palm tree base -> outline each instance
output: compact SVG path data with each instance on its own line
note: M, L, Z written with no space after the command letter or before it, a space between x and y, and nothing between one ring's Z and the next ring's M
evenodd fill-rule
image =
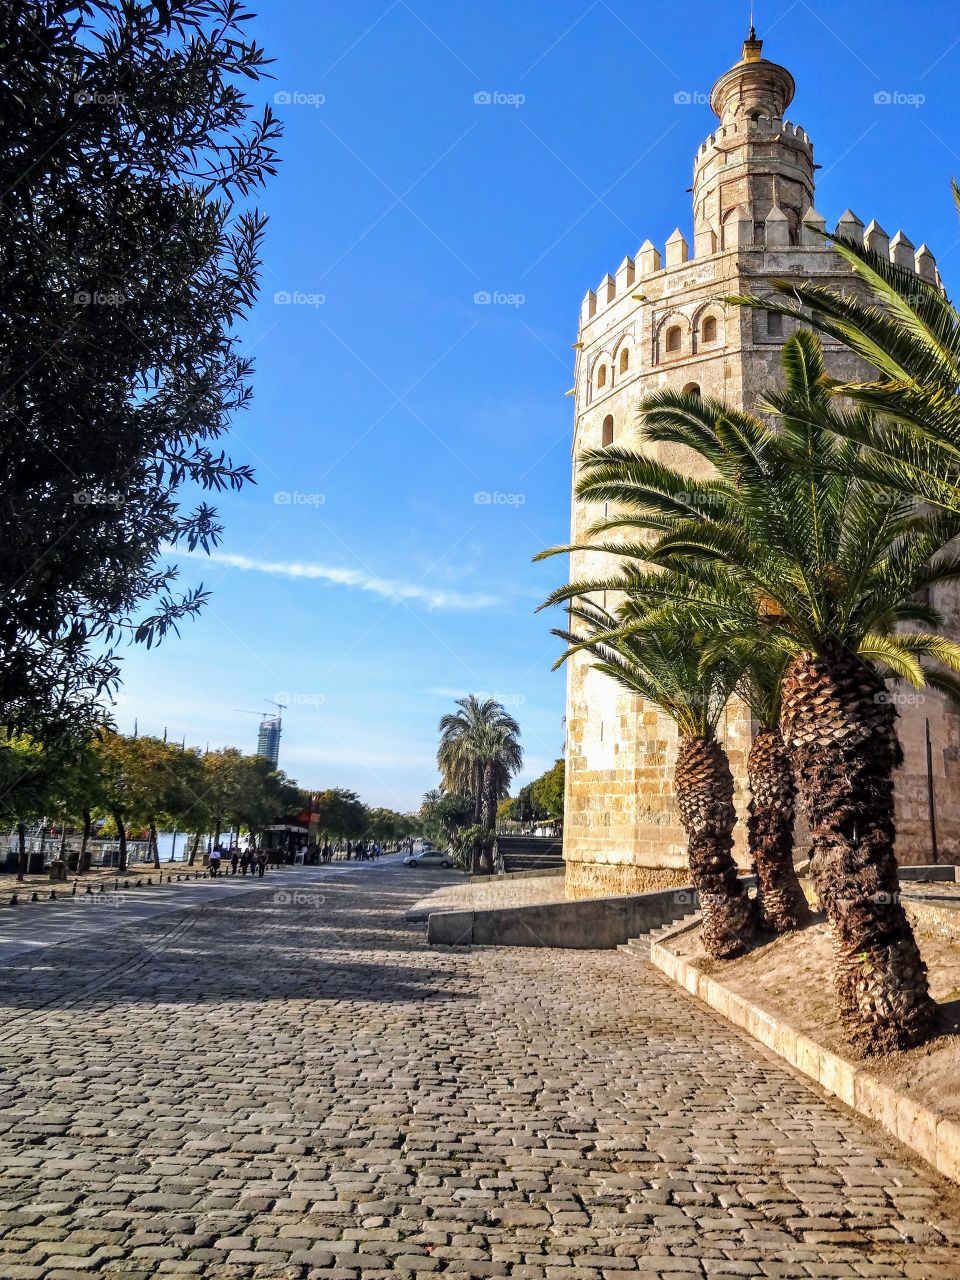
M707 954L718 959L731 959L743 953L754 939L758 925L757 903L749 895L738 879L734 890L725 887L718 893L705 888L698 888L702 916L701 939ZM710 838L712 859L716 857L716 841ZM693 873L694 882L714 879ZM699 850L691 852L691 868L698 859ZM727 851L732 864L732 840Z
M896 860L893 773L903 758L895 728L895 715L882 680L864 661L838 647L830 653L799 655L785 676L782 725L785 741L793 751L796 777L809 819L813 852L811 870L820 901L832 926L835 950L835 982L842 1028L849 1041L864 1053L884 1053L916 1046L931 1034L937 1008L929 995L925 966L900 900Z
M849 954L839 949L835 969L835 981L843 1031L850 1043L863 1054L874 1055L912 1048L924 1042L932 1032L937 1013L936 1005L927 992L927 970L912 936L906 936L889 945Z
M701 935L705 949L715 958L729 958L743 952L755 935L757 924L756 906L740 879L733 855L733 828L736 821L733 779L725 752L716 739L691 735L681 740L675 771L676 795L682 823L688 834L688 855L691 877L698 893L703 917Z

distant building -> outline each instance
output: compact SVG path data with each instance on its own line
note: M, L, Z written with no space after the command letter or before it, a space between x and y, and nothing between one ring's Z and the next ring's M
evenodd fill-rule
M270 760L273 766L277 768L278 762L281 728L281 722L280 717L267 716L262 719L259 729L256 754Z

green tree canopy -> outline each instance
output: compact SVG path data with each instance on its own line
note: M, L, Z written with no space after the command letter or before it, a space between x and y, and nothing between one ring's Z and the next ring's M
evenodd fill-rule
M199 607L207 594L200 587L178 593L167 547L210 548L220 537L218 514L204 497L188 510L182 494L237 488L252 477L249 467L232 463L219 444L233 414L249 402L252 364L240 349L237 325L256 298L264 220L247 198L274 170L278 126L269 109L256 116L245 91L265 73L266 58L251 37L243 0L94 0L7 0L0 8L0 56L5 89L0 141L0 286L5 303L0 312L0 540L2 544L0 635L0 719L23 728L84 711L93 723L97 693L117 679L116 640L125 634L150 644Z

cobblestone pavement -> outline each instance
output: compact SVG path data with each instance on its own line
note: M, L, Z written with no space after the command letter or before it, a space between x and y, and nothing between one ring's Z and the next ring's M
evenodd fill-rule
M957 1192L664 981L654 970L614 952L430 949L402 912L440 878L386 864L333 876L318 870L297 889L273 887L14 958L4 969L0 1117L0 1277L69 1280L97 1276L370 1278L425 1273L569 1280L758 1276L960 1277L960 1213Z
M131 887L113 891L114 879L109 878L107 891L100 893L91 885L92 895L86 895L87 881L82 882L78 895L71 896L70 887L62 887L56 901L43 900L31 904L28 893L16 908L0 907L0 964L23 953L99 933L141 925L152 917L170 912L204 908L213 900L260 891L265 887L260 877L223 874L214 879L207 876L179 881L171 878L170 864L164 864L165 881L149 885L131 878ZM303 867L284 867L268 871L268 887L295 886L315 872ZM326 875L349 872L349 865L333 864L326 869ZM179 868L173 866L173 877Z

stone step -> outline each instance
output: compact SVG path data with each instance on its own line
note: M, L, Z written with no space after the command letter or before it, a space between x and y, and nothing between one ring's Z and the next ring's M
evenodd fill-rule
M698 917L699 912L694 911L688 913L650 931L631 939L617 948L619 950L632 955L638 955L648 959L651 942L656 941L673 929L680 925L689 923Z
M553 837L515 836L502 835L497 837L497 851L506 873L525 872L563 867L562 839Z

